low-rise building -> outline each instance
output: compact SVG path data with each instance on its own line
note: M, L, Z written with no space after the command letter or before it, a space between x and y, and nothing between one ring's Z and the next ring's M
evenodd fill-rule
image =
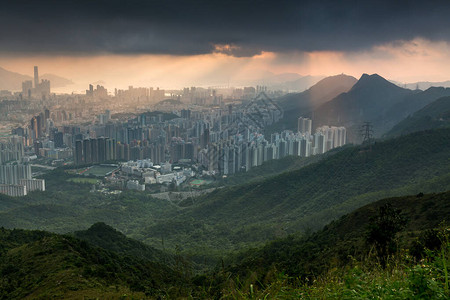
M138 184L140 183L136 180L129 180L127 183L127 189L142 191L145 191L145 184Z

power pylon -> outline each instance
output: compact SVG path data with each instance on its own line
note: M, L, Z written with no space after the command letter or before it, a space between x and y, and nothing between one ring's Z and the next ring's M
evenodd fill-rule
M361 130L360 131L363 138L363 144L366 144L371 145L373 140L373 125L370 123L372 122L363 122L365 123L361 126Z

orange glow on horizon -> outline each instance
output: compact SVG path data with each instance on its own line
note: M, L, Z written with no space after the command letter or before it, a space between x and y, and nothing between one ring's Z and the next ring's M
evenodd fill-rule
M450 71L447 67L450 63L450 44L443 42L434 42L419 39L411 41L377 46L369 50L358 52L321 51L305 53L296 52L288 53L263 52L251 57L235 57L222 53L187 56L155 55L120 55L68 56L51 57L45 56L23 57L0 57L0 66L8 70L32 76L33 66L38 64L41 74L50 73L70 79L76 83L72 88L76 91L86 89L88 84L102 80L108 89L119 88L126 88L130 85L137 86L158 86L164 88L181 88L187 86L239 86L248 82L256 82L274 74L289 73L297 73L303 75L326 76L344 73L359 78L362 73L377 73L386 78L402 82L450 80ZM232 49L233 45L222 45L222 50Z

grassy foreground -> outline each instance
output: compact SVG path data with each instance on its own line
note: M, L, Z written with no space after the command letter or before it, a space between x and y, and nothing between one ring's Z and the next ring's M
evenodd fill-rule
M449 282L450 247L449 237L450 233L450 226L440 228L438 236L442 243L441 248L434 251L425 249L421 259L417 259L409 250L405 250L390 258L386 267L381 267L375 255L371 255L363 261L354 261L349 265L342 267L331 268L327 273L308 280L303 280L286 276L282 273L276 274L270 284L265 285L260 282L253 283L251 278L242 283L239 278L228 281L223 291L222 299L446 299L450 299Z

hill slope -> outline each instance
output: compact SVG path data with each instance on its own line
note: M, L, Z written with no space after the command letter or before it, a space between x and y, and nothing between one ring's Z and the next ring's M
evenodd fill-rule
M174 260L171 256L164 252L144 244L136 240L127 237L110 226L109 226L102 222L100 222L93 225L88 229L83 231L77 231L72 234L77 238L83 240L93 245L122 255L131 256L139 259L150 260L150 261L173 265Z
M92 246L84 241L79 240L69 236L53 234L45 232L18 230L8 230L1 228L0 233L0 273L5 280L0 280L0 295L10 299L36 298L47 299L51 298L80 299L86 296L90 298L99 296L116 298L130 293L136 297L166 295L170 286L183 286L183 276L163 265L129 256L121 256L113 252Z
M443 97L433 102L402 121L393 127L386 135L391 137L396 136L407 134L414 132L450 126L450 97Z
M375 137L380 137L393 127L396 124L411 114L424 107L439 98L443 97L450 96L450 89L441 87L432 87L424 91L418 90L409 90L401 88L395 85L376 74L370 75L364 74L352 88L349 92L340 95L316 109L314 113L313 127L324 125L343 126L347 127L348 135L349 140L357 143L361 141L360 130L362 123L367 121L372 122Z
M22 89L22 83L23 81L32 80L32 77L9 71L5 69L0 67L0 90L5 90L18 91Z
M324 78L307 90L301 93L295 93L289 94L277 99L277 102L284 111L284 116L281 121L265 129L269 133L286 129L295 130L297 129L297 119L301 116L309 116L313 110L322 104L332 99L338 95L347 91L357 82L356 78L341 74Z
M22 81L33 80L32 76L24 75L10 71L0 67L0 90L4 89L14 91L22 91ZM44 74L40 76L40 80L41 79L51 80L51 87L54 88L60 87L64 87L74 83L70 80L57 75L51 74Z
M427 230L437 228L441 222L450 220L450 192L444 193L402 197L383 199L360 208L327 225L322 229L306 237L292 236L272 242L263 247L243 253L232 260L229 270L234 274L247 275L251 272L258 272L260 276L265 276L272 268L281 271L290 276L303 277L313 275L317 276L338 265L349 264L351 259L362 259L369 254L370 248L365 241L370 220L378 214L381 207L387 204L401 211L401 215L407 220L406 225L399 233L401 247L411 247L413 241Z
M317 163L298 170L286 173L258 182L217 190L205 196L189 207L169 214L158 222L143 229L149 237L145 240L154 245L158 241L152 237L163 236L169 245L181 244L188 248L213 253L214 249L206 250L210 247L220 247L226 249L240 248L285 235L300 230L317 229L332 220L358 207L384 197L423 192L444 191L450 188L450 129L419 133L374 144L371 152L363 151L358 147L351 147Z
M104 222L112 225L127 235L160 249L163 243L167 249L180 251L195 258L197 263L215 264L226 252L262 244L270 240L282 237L299 230L318 229L330 221L361 206L381 198L411 194L450 190L450 128L423 132L375 143L371 150L353 146L343 149L337 153L300 169L243 185L219 189L202 197L183 202L181 206L162 199L154 199L148 194L128 191L116 196L89 193L90 185L67 183L72 176L59 169L47 177L49 190L44 193L35 193L23 198L18 198L16 202L5 196L6 203L0 212L0 226L44 229L59 232L75 231L97 222Z
M64 87L73 84L73 81L70 80L60 76L53 74L44 74L39 78L49 80L51 83L51 87L53 88Z

